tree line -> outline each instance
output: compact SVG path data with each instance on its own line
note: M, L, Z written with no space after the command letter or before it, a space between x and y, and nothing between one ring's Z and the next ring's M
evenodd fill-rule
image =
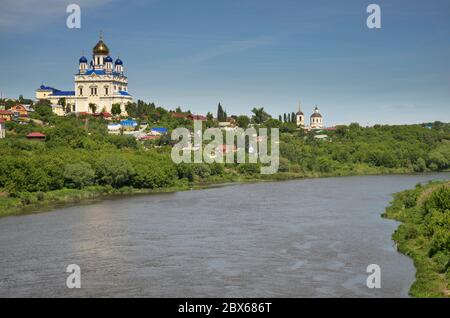
M23 192L48 191L65 188L82 188L92 185L107 185L117 188L128 186L140 188L151 188L166 187L180 182L232 180L244 176L259 178L257 166L250 164L220 164L174 165L170 157L171 146L170 135L160 140L156 148L149 144L136 141L133 137L108 135L105 119L90 116L55 116L46 101L35 104L36 111L32 118L39 119L44 125L31 122L27 125L11 122L7 123L7 138L0 141L0 159L2 163L2 173L0 177L0 191L19 196ZM312 133L307 133L297 128L295 123L272 118L263 108L254 108L250 117L244 115L232 117L239 126L245 128L252 123L257 128L280 128L280 173L299 177L306 176L441 171L450 169L450 124L439 123L412 125L362 127L357 124L337 127L335 131L320 132L329 136L328 141L317 140ZM129 116L154 125L171 129L178 127L192 127L192 121L182 117L174 117L173 113L152 103L139 102L126 105ZM39 131L47 135L46 143L26 140L25 136L32 131ZM217 126L217 120L210 113L203 126L212 127ZM174 113L190 114L178 107Z

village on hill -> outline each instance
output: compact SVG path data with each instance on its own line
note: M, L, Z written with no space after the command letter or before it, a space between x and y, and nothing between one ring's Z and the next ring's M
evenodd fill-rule
M313 133L315 139L330 140L326 132L335 130L335 127L325 128L323 117L316 105L313 110L308 123L299 103L297 112L289 113L274 119L262 108L254 108L252 117L241 115L228 116L219 102L216 118L211 112L205 115L194 114L189 111L182 111L180 107L170 111L151 103L146 103L140 100L134 102L128 88L128 79L124 71L124 63L120 58L112 59L109 49L101 35L98 43L92 48L92 58L89 62L87 57L81 56L78 61L78 72L74 78L74 84L75 90L62 90L42 84L36 89L35 100L25 99L21 96L17 99L0 99L0 138L8 137L6 122L12 122L24 125L32 123L38 126L44 126L52 115L86 120L86 118L101 119L110 134L115 135L129 135L140 141L156 141L167 135L173 128L191 126L194 120L204 122L206 128L216 127L225 130L234 130L239 127L245 129L254 125L267 125L273 128L281 128L285 131L301 130L307 133ZM31 131L25 136L29 139L38 140L46 140L46 134L39 130Z

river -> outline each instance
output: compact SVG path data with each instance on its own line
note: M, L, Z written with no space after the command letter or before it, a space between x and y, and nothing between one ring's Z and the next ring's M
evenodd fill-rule
M234 185L200 190L109 199L92 204L67 207L49 212L0 218L0 297L140 297L407 297L409 288L414 279L415 271L412 260L396 251L391 235L399 223L379 217L395 192L414 187L416 183L439 179L450 179L450 173L435 174L345 177ZM68 264L78 264L81 270L81 289L68 289L66 285ZM381 269L381 289L369 289L366 285L368 264L378 264Z

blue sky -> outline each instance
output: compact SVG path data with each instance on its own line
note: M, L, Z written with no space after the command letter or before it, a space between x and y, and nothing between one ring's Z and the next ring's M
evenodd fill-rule
M142 99L169 108L181 107L197 113L215 112L220 101L229 114L249 114L252 107L262 106L273 115L296 111L298 99L302 101L304 112L308 114L318 105L328 126L356 122L366 125L380 123L416 123L438 120L450 122L450 0L421 1L415 0L341 0L152 0L148 1L92 0L3 0L0 15L0 92L6 97L34 97L34 90L42 83L61 89L73 90L73 75L77 70L82 50L88 58L101 30L114 58L120 55L129 79L129 90L135 99ZM369 30L366 25L366 8L371 3L380 4L382 11L382 30ZM82 8L82 29L67 29L66 24L66 5L77 2Z

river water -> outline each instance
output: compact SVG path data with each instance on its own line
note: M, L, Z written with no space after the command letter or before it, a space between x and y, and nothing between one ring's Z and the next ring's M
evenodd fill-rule
M414 187L416 183L439 179L450 179L450 173L420 175L351 177L297 180L284 182L245 184L165 194L158 194L106 200L92 204L62 208L55 211L0 219L0 297L32 296L37 297L115 296L123 297L317 297L407 297L409 288L414 279L415 270L411 260L396 251L391 236L399 223L379 217L395 192ZM66 285L68 264L78 264L81 269L81 289L68 289ZM366 285L368 264L378 264L381 269L381 289L369 289Z

